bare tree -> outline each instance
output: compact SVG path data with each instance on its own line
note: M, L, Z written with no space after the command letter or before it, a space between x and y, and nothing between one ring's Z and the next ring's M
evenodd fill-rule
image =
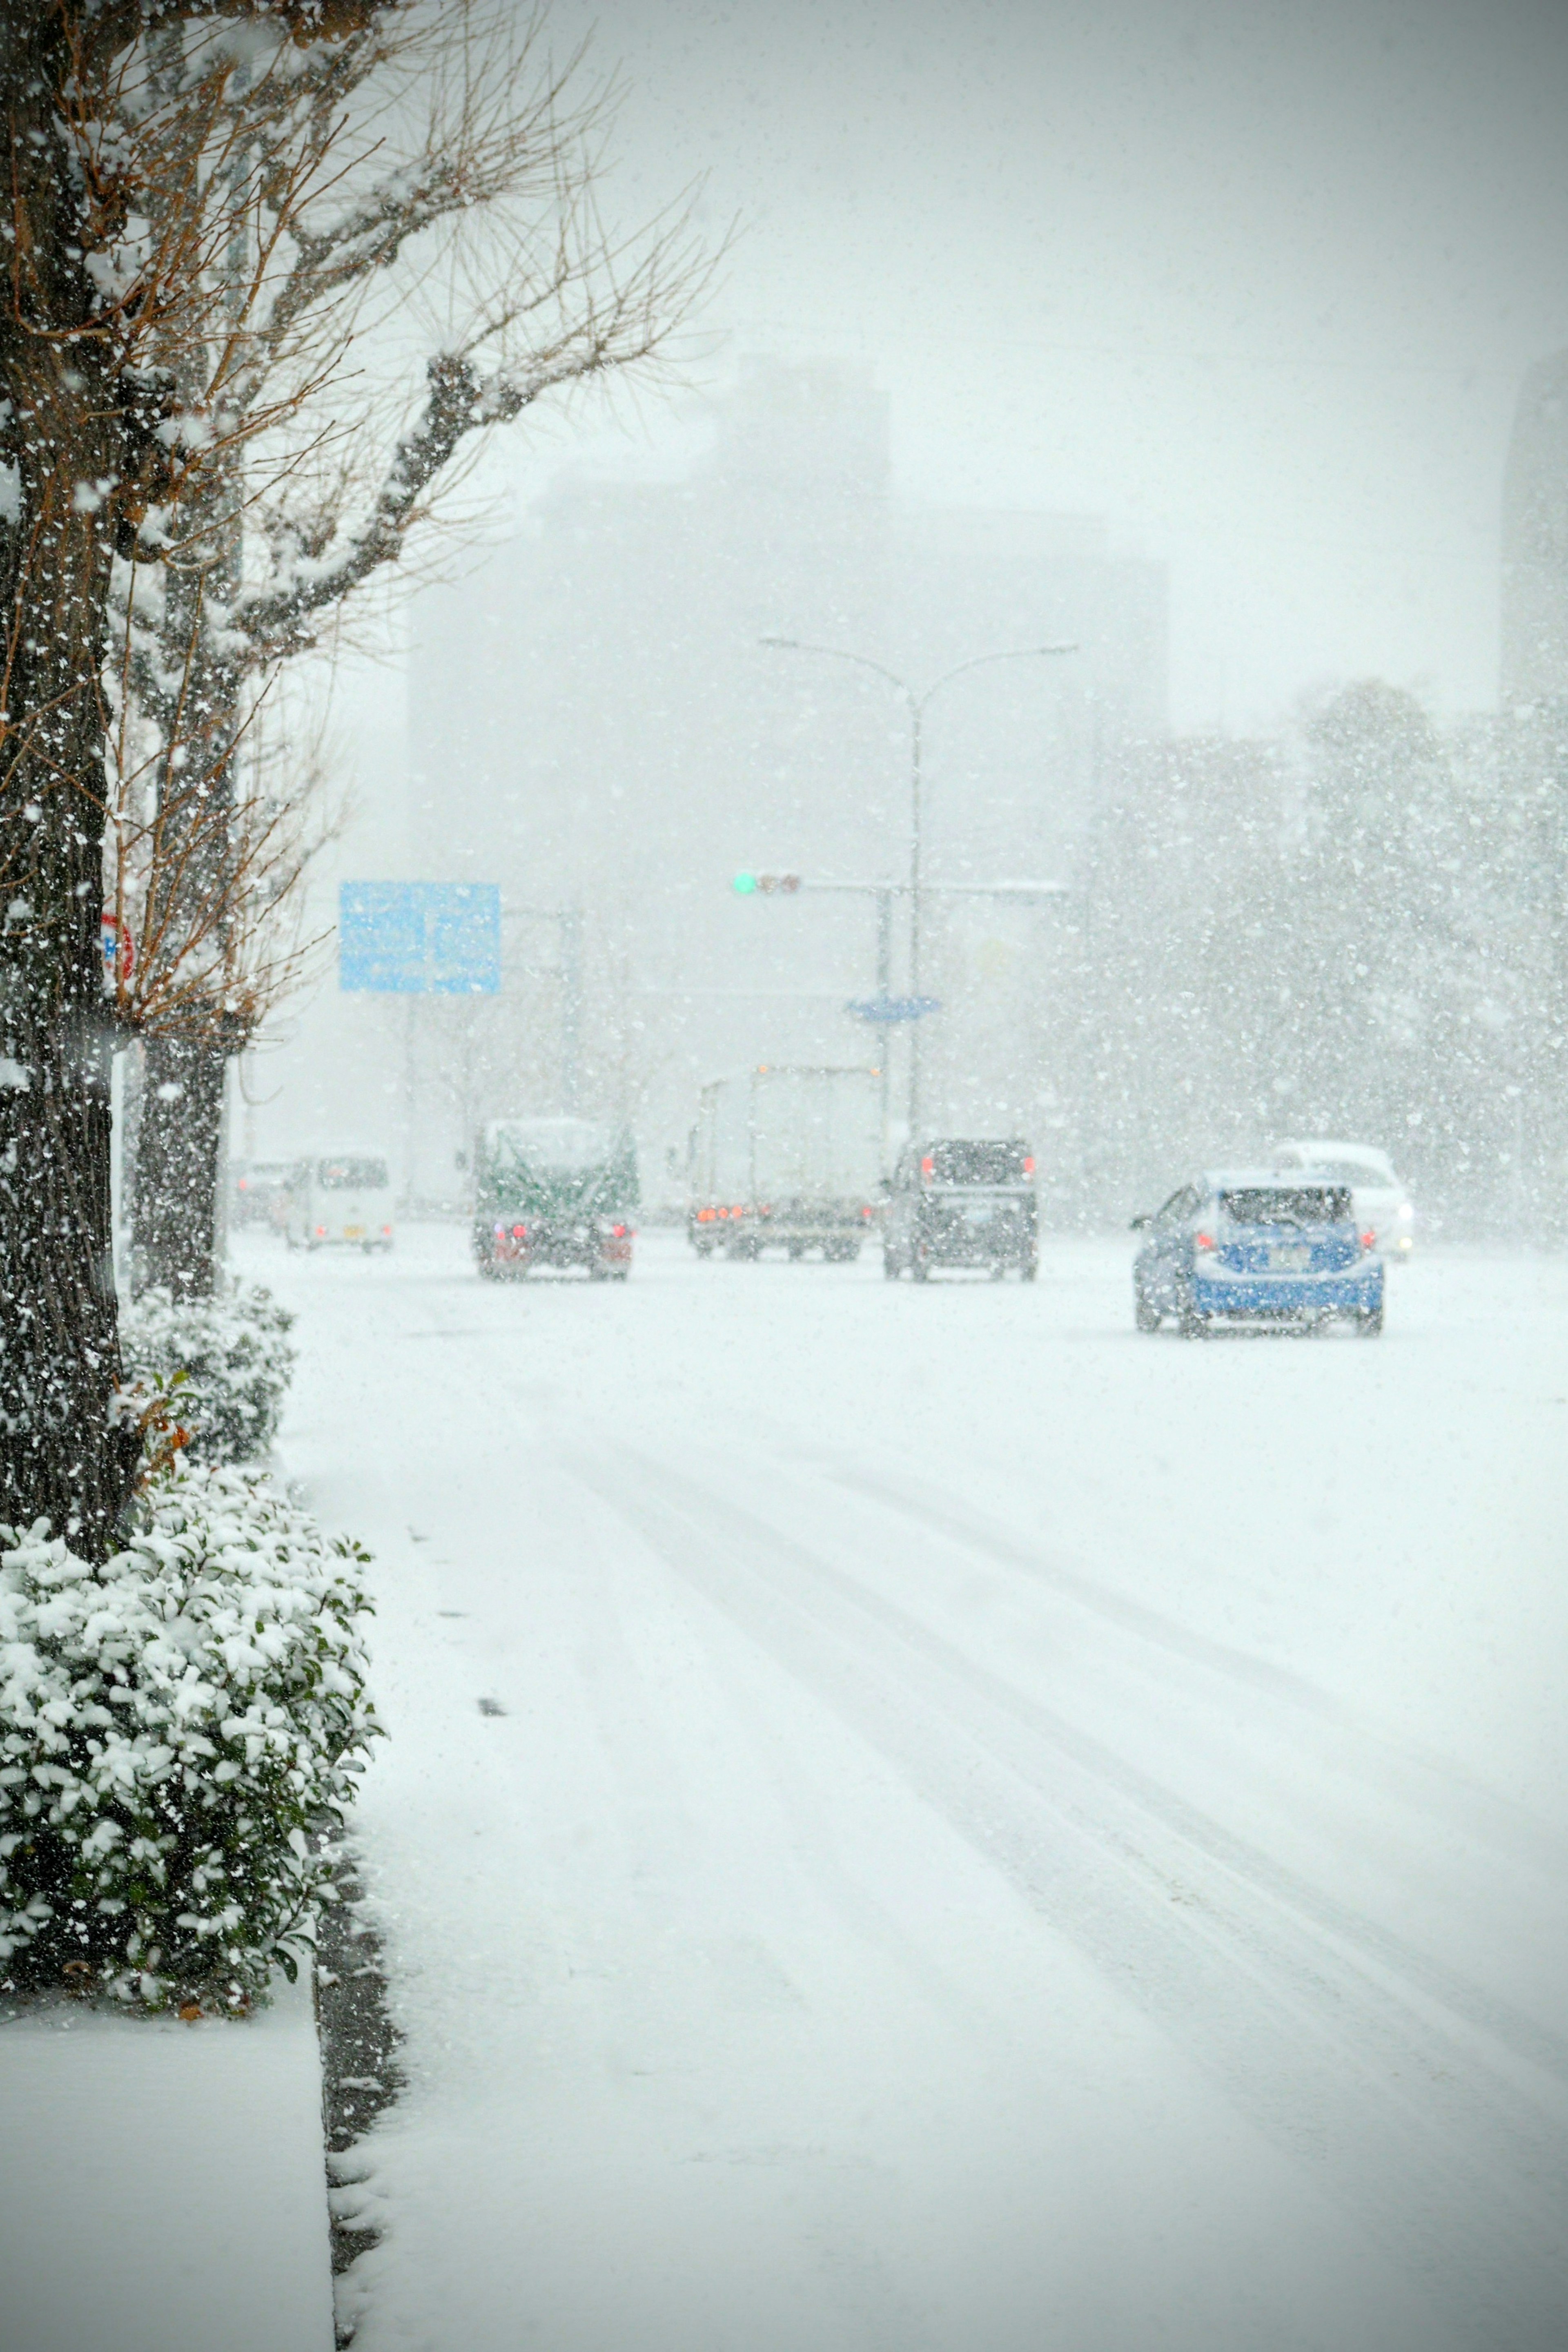
M233 433L264 428L263 408L239 426L183 410L172 361L194 332L212 226L199 174L191 168L234 73L233 34L302 54L374 18L373 0L0 0L0 103L8 139L8 184L0 212L5 275L0 310L0 1520L47 1517L92 1558L108 1548L136 1475L141 1433L121 1414L109 1196L110 1013L103 997L99 940L109 709L104 683L114 557L152 553L157 519L196 493ZM147 84L148 36L172 22L204 25L215 37L201 67L162 100Z
M325 622L398 561L477 436L586 381L657 358L709 273L681 206L623 239L607 226L600 208L602 157L614 92L586 87L580 51L558 68L544 51L543 18L449 1L441 10L373 20L309 68L231 81L197 164L212 221L207 246L219 257L199 400L225 418L228 453L166 547L154 625L137 628L126 574L127 679L173 756L194 720L205 736L209 803L196 841L178 840L188 795L168 778L164 829L180 845L149 906L164 940L190 929L189 962L227 980L207 914L225 865L214 813L235 804L234 761L248 701L281 663L315 646ZM187 974L179 1024L151 1017L135 1191L136 1259L144 1278L198 1292L211 1288L224 1067L254 1034L260 998L242 1008L225 985L210 989L204 1023ZM375 379L347 367L412 282L423 298L422 387L390 433Z
M425 18L391 0L0 0L0 89L9 149L0 324L0 1521L47 1516L92 1557L107 1549L136 1477L141 1435L121 1412L109 1205L109 1056L129 1024L186 1065L150 1090L181 1130L177 1149L143 1138L176 1192L215 1188L216 1102L225 1059L255 1027L266 922L289 855L239 766L253 700L273 665L311 644L324 616L396 557L461 447L554 390L654 355L700 276L679 218L622 245L600 222L592 119L566 115L559 77L538 71L531 107L505 87L486 104L473 49L439 47L469 12L444 6ZM510 262L479 273L488 289L427 358L420 400L377 467L374 403L344 425L342 389L370 292L414 245L469 215L509 222ZM142 991L104 990L99 927L110 810L128 773L154 781L153 805L114 836L115 862L141 856ZM457 133L403 153L376 116L376 72L419 59L447 58L427 85ZM123 721L130 766L111 779L108 746ZM186 1270L210 1281L210 1246Z

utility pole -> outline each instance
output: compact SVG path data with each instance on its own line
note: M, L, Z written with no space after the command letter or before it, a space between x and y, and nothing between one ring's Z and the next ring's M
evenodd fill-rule
M951 680L977 667L1000 662L1066 655L1079 650L1076 643L1018 648L974 656L951 667L920 692L879 661L844 649L782 636L766 635L758 641L768 648L796 650L848 662L881 676L904 698L911 725L911 762L909 877L904 892L910 902L909 998L917 1003L921 997L923 907L925 887L923 877L923 719L927 703ZM918 1131L921 1102L921 1054L919 1017L911 1018L908 1089L908 1119L912 1139Z
M747 869L735 877L732 886L740 896L795 896L802 892L843 893L873 898L877 911L877 995L868 1002L852 1001L843 1009L860 1018L872 1021L886 1028L904 1023L915 1024L926 1013L940 1009L935 1001L914 996L894 1000L891 992L893 901L900 897L915 897L915 887L908 884L849 880L808 880L799 874L760 874ZM921 896L964 897L1030 902L1064 895L1069 886L1061 882L1009 879L993 883L919 885ZM880 1064L883 1163L887 1165L890 1128L890 1053L884 1041ZM758 993L796 993L772 991Z

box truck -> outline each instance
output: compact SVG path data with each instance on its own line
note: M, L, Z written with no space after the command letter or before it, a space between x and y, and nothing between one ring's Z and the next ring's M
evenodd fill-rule
M705 1086L690 1142L689 1238L699 1255L756 1259L766 1248L779 1247L793 1260L815 1247L829 1260L852 1260L875 1229L881 1212L883 1137L880 1075L871 1068L765 1066Z

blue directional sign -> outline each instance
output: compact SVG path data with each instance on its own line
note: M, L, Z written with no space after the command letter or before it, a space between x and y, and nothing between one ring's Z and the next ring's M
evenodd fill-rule
M851 1014L871 1022L888 1024L913 1021L941 1011L940 1001L926 997L896 997L883 995L873 999L851 1001L844 1009Z
M340 988L346 991L456 994L498 992L501 978L499 888L489 885L361 881L340 884L339 936Z

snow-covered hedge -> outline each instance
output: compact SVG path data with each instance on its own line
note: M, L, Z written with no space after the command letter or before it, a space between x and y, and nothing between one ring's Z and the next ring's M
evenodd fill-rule
M189 1433L192 1457L211 1462L254 1462L266 1454L275 1437L296 1356L287 1336L295 1318L259 1286L195 1299L175 1299L165 1288L148 1291L122 1311L120 1327L122 1360L130 1387L169 1386L180 1372L185 1375L172 1399L172 1416Z
M17 1983L99 1988L156 2008L173 2000L238 2009L263 1991L274 1963L291 1975L310 1947L319 1904L331 1895L332 1840L378 1727L365 1688L363 1551L322 1531L259 1477L224 1467L188 1466L153 1483L131 1542L95 1573L40 1521L30 1532L0 1528L0 1976Z

